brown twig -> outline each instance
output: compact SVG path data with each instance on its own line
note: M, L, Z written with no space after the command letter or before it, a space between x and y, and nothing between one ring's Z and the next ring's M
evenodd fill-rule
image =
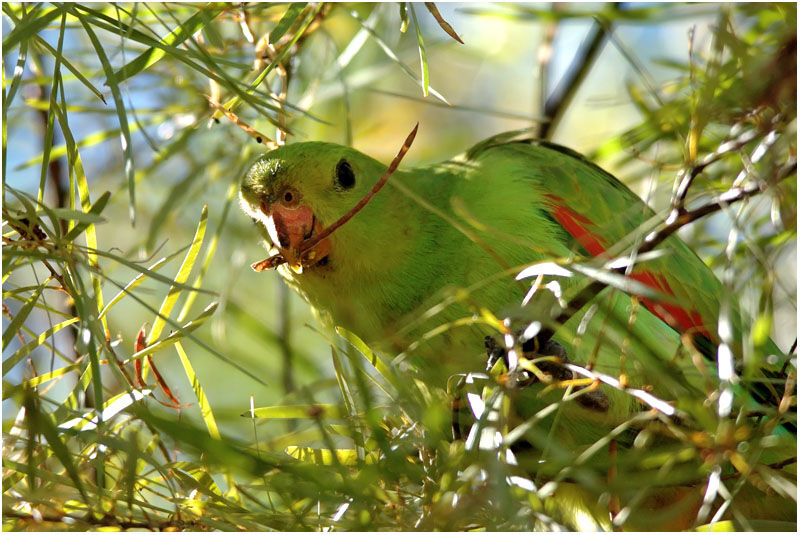
M684 204L690 187L698 175L704 171L708 166L718 161L725 155L731 152L739 150L757 138L762 133L758 128L754 128L737 135L734 139L730 139L724 142L718 147L716 151L708 155L696 164L682 171L680 181L671 202L674 216L678 215L684 211ZM735 132L741 124L740 122L731 129ZM777 114L773 120L773 124L777 123L779 116Z
M234 113L217 102L207 95L202 95L206 98L210 105L225 115L230 120L258 142L259 143L264 145L271 150L278 148L279 144L267 136L259 132L243 121Z
M114 516L108 515L97 517L90 514L85 515L63 512L50 515L42 515L38 517L33 515L9 509L3 509L3 516L31 522L32 526L38 527L42 521L57 524L61 526L72 525L76 522L83 522L89 525L111 527L122 529L141 529L166 531L175 528L183 530L200 529L208 529L206 525L198 521L183 521L178 519L153 522L142 522L130 520L123 520Z
M540 123L537 135L542 139L548 139L557 123L563 115L581 83L588 73L593 63L600 51L608 33L607 22L597 19L594 24L568 69L553 92L544 103L543 110L544 120ZM614 9L619 9L618 4L614 4Z

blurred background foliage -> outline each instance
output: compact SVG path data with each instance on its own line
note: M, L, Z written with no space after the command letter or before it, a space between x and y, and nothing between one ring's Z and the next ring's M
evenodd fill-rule
M593 159L619 177L665 217L680 177L717 152L720 160L699 172L688 199L696 203L737 186L754 167L768 188L747 201L680 229L682 237L712 266L741 300L753 340L770 333L782 350L792 353L796 334L796 13L795 4L489 4L333 3L37 4L3 3L3 529L180 528L199 529L506 529L611 527L571 505L568 478L598 482L561 459L547 471L564 485L558 501L544 480L517 474L502 452L470 451L448 438L449 406L439 392L419 385L416 398L364 364L355 347L320 331L307 305L286 290L276 273L254 273L248 266L265 255L253 225L237 208L237 186L247 165L266 148L256 141L324 140L347 144L388 163L413 123L420 121L420 132L404 166L441 161L498 132L528 127ZM752 483L772 496L796 501L795 482L780 473L790 463L745 476L735 470L729 489ZM650 513L636 494L617 523L626 527L663 527L665 519ZM699 487L729 458L703 461L704 449L687 445ZM586 483L591 503L607 514L615 493ZM689 525L707 524L728 506L710 503ZM256 131L251 136L208 102L216 101ZM732 509L737 527L751 528L747 510ZM766 438L757 434L737 442L743 452Z

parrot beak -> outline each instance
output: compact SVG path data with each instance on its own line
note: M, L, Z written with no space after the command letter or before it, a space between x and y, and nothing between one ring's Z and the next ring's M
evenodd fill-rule
M304 251L302 247L304 242L323 230L323 226L308 206L302 205L290 208L277 203L269 206L262 202L261 208L267 217L266 227L273 245L277 247L291 269L296 273L302 273L304 267L313 266L327 256L331 249L329 239L324 239L309 250Z

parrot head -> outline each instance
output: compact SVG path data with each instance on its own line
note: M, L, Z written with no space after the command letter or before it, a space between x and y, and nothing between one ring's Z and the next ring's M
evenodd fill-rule
M413 201L390 185L395 183L415 184L420 176L413 171L395 171L389 185L360 205L387 170L386 165L349 147L324 142L300 142L287 145L266 153L254 162L243 178L240 190L240 206L260 227L270 247L270 258L252 265L256 271L274 268L299 295L312 305L316 313L328 322L345 328L371 343L381 343L391 337L396 338L392 324L403 314L419 304L419 293L426 291L428 276L426 257L420 249L435 243L425 233L436 232L425 221ZM351 218L328 233L329 229L349 213ZM402 343L391 341L392 346L405 347Z
M350 210L371 188L384 169L382 164L353 149L329 143L310 142L292 144L272 151L259 158L245 175L241 187L240 202L245 212L265 227L270 241L296 275L328 266L333 257L340 256L358 234L344 227L309 248L304 245Z

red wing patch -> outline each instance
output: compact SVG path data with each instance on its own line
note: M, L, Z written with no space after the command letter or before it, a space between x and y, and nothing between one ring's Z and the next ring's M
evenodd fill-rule
M593 225L592 221L568 208L564 203L563 199L557 196L550 194L544 194L555 203L552 206L552 215L558 222L587 252L593 256L597 256L605 252L604 240L592 234L588 227Z
M606 243L602 238L594 235L590 229L595 226L591 220L567 207L563 198L550 194L544 195L553 202L550 206L552 215L561 226L590 254L595 257L600 255L606 251ZM659 302L647 299L641 298L642 303L654 314L667 324L679 331L701 334L714 341L714 339L707 330L699 313L695 310L686 310L675 304ZM642 269L630 275L630 277L660 292L674 297L675 295L666 278L662 275Z
M653 301L645 298L640 298L643 304L658 317L677 330L694 334L701 334L714 341L714 339L707 330L699 313L694 310L686 310L674 304ZM629 277L661 292L676 297L665 276L645 270L632 273Z

